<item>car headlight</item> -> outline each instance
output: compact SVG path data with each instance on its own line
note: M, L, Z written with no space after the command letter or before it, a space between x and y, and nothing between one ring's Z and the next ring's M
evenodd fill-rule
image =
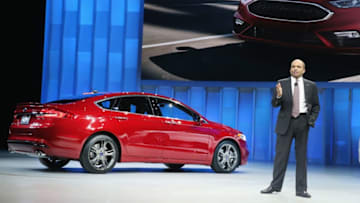
M241 140L246 141L246 137L245 134L239 133L238 132L237 137L239 137Z
M360 0L334 0L329 2L336 7L341 8L351 8L360 7Z
M351 39L360 38L360 33L356 31L337 31L339 32L334 32L334 36L335 35L340 38L349 38Z

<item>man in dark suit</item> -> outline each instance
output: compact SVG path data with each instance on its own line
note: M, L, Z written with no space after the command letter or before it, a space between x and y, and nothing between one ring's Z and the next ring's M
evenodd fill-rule
M296 195L302 197L310 198L311 196L307 191L307 147L309 126L314 127L317 118L320 110L317 87L315 83L302 77L305 72L305 63L299 59L294 59L291 63L290 73L291 77L279 80L276 86L272 100L272 104L275 108L280 106L275 132L277 133L276 150L273 172L273 179L270 186L260 192L264 194L269 194L275 192L280 192L282 187L288 161L292 140L295 139L296 161Z

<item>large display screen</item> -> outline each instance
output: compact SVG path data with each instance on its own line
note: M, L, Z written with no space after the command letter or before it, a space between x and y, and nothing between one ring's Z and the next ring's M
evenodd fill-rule
M305 77L315 81L341 81L360 82L360 0L339 0L327 1L305 0L301 1L273 0L264 1L260 0L223 1L217 0L145 0L142 55L142 79L165 80L235 81L274 81L289 75L290 62L297 57L304 60L306 64L306 70Z

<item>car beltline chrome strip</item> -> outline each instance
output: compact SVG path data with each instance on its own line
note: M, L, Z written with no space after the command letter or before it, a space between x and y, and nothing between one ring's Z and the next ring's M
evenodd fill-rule
M119 96L108 97L100 100L95 101L94 104L99 108L106 111L117 112L128 113L140 115L147 116L151 116L163 118L170 119L174 119L186 121L190 121L191 120L186 120L179 118L175 118L160 116L153 114L152 115L148 114L149 115L143 114L130 112L124 111L120 111L109 109L104 108L98 104L98 103L111 99L113 99L125 97L144 97L151 98L149 97L162 99L173 102L189 110L190 112L190 109L189 109L180 103L176 101L166 98L153 96L151 95L121 95ZM199 114L198 114L200 118L204 118ZM205 124L209 123L204 119L203 120L207 123ZM153 113L155 113L154 111Z

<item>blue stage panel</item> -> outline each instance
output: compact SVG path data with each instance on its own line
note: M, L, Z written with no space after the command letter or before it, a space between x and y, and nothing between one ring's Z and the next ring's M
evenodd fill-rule
M333 109L334 101L334 89L330 88L324 88L323 91L323 98L320 103L321 107L320 111L320 115L322 118L322 125L321 129L322 131L321 135L322 139L322 143L324 146L324 160L323 160L325 164L329 164L332 163L333 158L334 134L334 113ZM311 136L320 136L320 134L311 134ZM317 127L318 128L319 128L318 123L316 123Z
M144 92L154 94L158 93L157 92L157 88L154 86L150 86L152 85L146 86L145 85L141 87L141 91Z
M47 6L47 14L46 18L50 19L52 25L53 24L62 24L63 12L63 7L64 1L48 1L46 2Z
M216 122L220 122L221 121L220 108L221 110L220 104L221 106L220 88L207 88L206 101L206 112L205 114L206 118L212 121Z
M277 119L279 111L280 111L280 108L272 108L272 112L271 135L271 147L272 151L271 155L271 159L272 161L275 157L275 152L276 142L277 136L275 132L276 124ZM271 91L275 91L274 89Z
M124 26L126 17L127 16L123 15L126 11L126 1L116 1L112 0L111 3L111 24L114 26ZM140 11L141 10L137 11L140 12Z
M124 89L130 91L137 91L138 89L138 81L140 76L138 73L139 55L138 50L139 52L139 42L141 42L137 39L127 39L125 42L125 48L126 52L124 54L124 64L125 62L124 70L124 74L123 81Z
M44 50L42 93L41 101L45 102L49 101L77 95L93 90L97 90L102 92L113 91L139 91L140 61L142 37L143 9L143 0L66 0L64 1L48 1L46 5L45 31Z
M123 57L121 52L110 52L109 55L108 64L108 68L107 91L110 92L118 92L122 90L122 85L121 81L123 80L122 75L123 77L123 70L118 68L119 67L121 67L123 63Z
M334 103L333 107L334 115L334 149L333 160L336 164L345 165L349 165L351 162L351 138L350 123L351 125L350 118L350 111L351 113L350 104L350 88L339 88L334 90Z
M108 51L107 53L108 43L107 38L95 38L94 42L93 59L93 65L91 73L92 73L91 84L91 90L96 90L100 92L105 92L106 90L106 84L108 68L107 63Z
M249 159L253 159L254 151L253 152L254 140L254 131L252 123L253 123L254 115L254 92L252 88L241 88L239 89L238 110L238 122L237 129L241 131L246 135L247 141L247 145L250 150L250 152Z
M353 88L351 94L351 127L350 132L351 130L351 140L352 146L351 144L352 149L351 153L352 157L352 161L351 159L353 165L358 165L359 163L359 153L358 151L360 147L359 145L360 133L360 88Z
M116 26L112 25L111 28L109 39L109 50L110 52L114 52L121 53L124 47L124 37L125 31L123 26Z
M223 88L222 93L222 123L231 127L236 128L237 109L238 99L238 89L236 88Z
M76 90L75 94L77 95L81 95L83 92L87 92L90 91L90 82L89 78L91 77L91 68L90 70L91 64L91 52L78 52L77 56L76 83L75 90Z
M77 70L72 67L76 67L76 39L74 38L64 38L63 41L62 54L61 69L60 76L61 74L60 83L60 92L59 97L64 98L72 96L74 92L75 83L74 78L75 80L75 70Z
M272 112L271 109L271 98L272 94L271 93L270 88L257 88L255 94L255 98L254 121L253 126L254 124L254 143L253 147L254 153L254 160L270 160L271 158L271 119Z
M183 102L185 104L189 105L189 88L185 87L178 87L174 88L174 98L178 100L179 101Z
M191 87L190 90L190 106L192 107L201 114L204 115L205 113L206 95L206 91L204 87Z
M80 20L80 24L85 25L92 25L94 16L93 17L94 7L94 1L96 0L80 0L79 7L80 5L80 11L79 16Z
M159 86L157 89L156 94L173 98L174 97L173 94L174 96L173 91L174 91L172 87L168 86Z
M324 119L326 119L326 116L328 112L323 109L326 105L325 106L325 102L328 102L327 99L325 90L320 88L319 93L320 112L316 122L316 126L317 127L313 128L310 127L308 140L308 161L309 163L313 163L324 164L325 162L326 150L325 146L326 142L322 142L330 137L322 132L324 132Z

